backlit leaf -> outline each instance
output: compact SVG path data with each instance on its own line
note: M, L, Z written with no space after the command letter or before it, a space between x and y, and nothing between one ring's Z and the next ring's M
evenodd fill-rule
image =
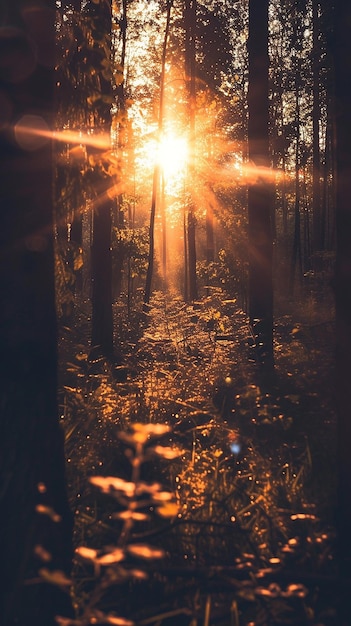
M52 556L50 552L43 547L43 546L39 544L34 547L34 554L40 559L44 562L49 562L52 560Z
M154 424L150 423L146 424L138 423L132 424L132 429L136 432L145 432L150 437L160 436L170 432L171 428L167 425L158 423Z
M171 492L163 491L159 491L153 495L153 501L156 503L161 503L168 502L173 499L173 495Z
M118 548L102 556L97 558L95 561L101 565L109 565L122 561L124 557L124 550Z
M41 568L39 571L39 575L47 582L54 584L61 587L71 585L71 581L62 570L50 570L46 568Z
M37 505L35 509L37 513L41 514L46 515L54 522L56 523L60 522L62 518L61 517L52 507L40 504L38 505Z
M95 477L90 477L89 481L94 485L101 489L105 493L110 493L112 490L124 492L128 497L133 496L135 491L135 487L134 483L126 481L117 477L110 476L106 477L98 476L93 476Z
M76 620L62 616L55 616L55 620L58 625L59 626L74 626L79 624L80 623Z
M137 580L146 580L148 577L147 573L142 570L138 569L132 569L128 571L131 577Z
M291 519L295 521L296 520L317 520L317 518L315 515L311 514L297 513L299 514L295 514L291 515Z
M119 513L116 513L112 514L112 518L117 519L128 520L141 521L145 521L149 519L149 517L147 514L136 511L131 511L127 510Z
M109 624L112 624L116 626L132 626L135 624L132 621L122 617L117 617L110 614L104 616L104 621Z
M177 503L175 503L169 502L171 503L167 503L162 506L157 508L157 513L162 517L167 518L172 517L176 517L179 511L179 507L178 507Z
M147 559L162 558L165 554L163 550L161 549L150 546L147 544L134 544L136 545L131 545L127 548L129 553L133 556L142 558Z
M172 460L182 455L184 452L183 450L176 448L157 445L153 448L152 449L157 455L168 460Z
M156 482L154 483L148 483L141 481L137 486L136 493L139 495L144 493L153 495L158 493L162 489L162 485L161 484Z
M304 585L300 584L289 584L286 590L286 593L290 595L300 597L304 597L307 595L308 591L306 587Z
M96 550L83 546L79 546L81 547L76 548L75 553L84 559L91 560L95 560L98 554Z

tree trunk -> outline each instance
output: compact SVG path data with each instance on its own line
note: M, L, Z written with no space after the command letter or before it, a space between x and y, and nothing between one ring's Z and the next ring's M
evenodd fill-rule
M126 136L127 117L125 91L125 64L127 36L127 14L128 4L127 0L122 0L122 12L119 21L121 31L122 45L120 58L115 59L115 63L120 65L119 79L116 86L117 104L118 109L117 116L117 147L120 160L122 161L123 157L123 150L126 144ZM121 245L114 247L112 253L113 255L113 275L112 279L113 283L113 301L117 300L121 295L123 275L125 259L125 253ZM123 212L124 195L122 191L117 197L117 208L114 226L118 229L124 230L125 226L124 211ZM128 298L129 296L129 284L128 282ZM130 267L130 259L128 263Z
M301 200L300 181L300 100L298 82L298 71L296 77L295 91L296 131L295 165L295 193L294 216L294 232L292 252L290 287L291 293L293 293L295 283L296 273L300 283L302 278L302 267L301 244L301 219L300 204Z
M184 251L184 299L187 303L189 296L189 283L188 260L188 249L187 226L187 210L184 205L183 216L183 229Z
M338 0L335 4L335 29L333 44L336 100L335 104L336 124L337 203L336 219L337 237L337 255L335 277L337 336L336 355L337 359L336 372L336 381L339 424L339 448L338 452L339 470L338 545L341 577L349 580L351 568L351 453L350 385L351 375L351 247L350 243L351 233L351 151L351 39L350 35L351 15L351 6L348 0ZM340 626L346 626L349 622L349 597L350 589L347 585L340 618Z
M195 132L196 106L196 83L195 79L196 57L196 0L186 0L184 17L185 25L185 70L188 87L189 101L189 133L190 137L189 146L189 150L188 185L193 184L193 180L195 173L195 143L196 139ZM187 247L189 256L188 261L188 275L189 297L192 302L198 298L197 285L196 262L196 223L195 208L193 195L190 191L190 201L187 210L187 237L188 243Z
M208 206L206 210L206 259L208 264L214 261L215 249L214 225L214 219L213 210L212 206Z
M322 240L321 205L321 190L320 177L321 173L320 158L320 131L319 127L320 113L320 64L319 21L318 12L320 2L317 0L312 0L312 17L313 39L312 65L313 81L313 94L312 117L313 131L312 129L313 139L313 252L321 250L323 245Z
M165 185L165 180L163 174L161 181L161 190L160 207L161 213L162 235L162 273L163 289L166 293L168 287L167 266L167 231L166 208Z
M156 201L159 190L159 166L157 163L154 168L153 181L153 186L151 206L149 230L149 241L148 264L146 278L144 298L144 304L148 305L150 301L152 286L153 270L154 266L155 244L154 242L155 230Z
M113 337L112 289L112 265L111 242L112 218L111 213L113 204L108 192L109 187L113 185L113 178L108 174L109 162L103 153L99 154L96 149L94 156L96 164L94 170L96 197L93 204L93 238L91 252L92 291L92 317L91 348L111 360L114 354ZM96 119L95 132L109 136L111 129L111 107L113 99L112 83L99 69L102 61L111 61L106 56L102 57L102 46L97 38L92 51L92 57L95 61L99 79L101 95L100 100L96 108ZM97 5L92 1L87 6L87 14L92 20L92 25L106 41L106 45L111 49L111 3L109 0Z
M70 234L70 241L72 245L73 257L73 270L75 273L75 294L82 294L83 280L83 276L82 267L74 267L74 260L77 259L79 254L82 254L83 248L83 222L82 199L81 195L77 189L74 199L73 216ZM79 180L79 186L81 189L81 180L78 168L74 168L72 175L76 175L77 184Z
M52 148L50 140L40 139L34 134L37 126L52 128L54 69L54 29L55 3L49 0L20 15L18 3L3 0L0 9L0 89L2 121L0 132L0 291L2 302L0 309L0 395L1 417L0 458L0 499L1 517L0 540L1 565L0 622L5 626L54 626L56 614L72 614L69 595L57 586L39 580L39 570L70 572L72 519L65 490L63 437L59 425L57 411L57 337L54 290ZM13 131L13 125L19 120L25 123L23 116L36 116L26 118L27 132Z
M198 296L197 285L196 262L196 217L193 208L191 208L188 213L187 233L188 237L189 273L189 296L191 301L196 300Z
M162 164L156 163L154 169L153 184L150 216L149 237L149 248L148 263L144 299L144 303L148 305L151 295L154 261L154 248L156 204L159 193L160 181L160 169ZM158 132L158 139L161 140L163 131L164 103L164 92L166 57L170 24L171 11L173 2L172 0L168 0L167 4L166 25L163 44L161 68L160 87L160 100L159 109Z
M249 250L249 314L257 349L259 359L268 366L273 366L273 320L272 247L271 213L271 194L268 169L270 165L269 149L268 71L269 67L268 46L268 0L249 0L249 34L248 45L249 67L248 110L248 143L249 159L252 165L257 168L254 181L248 188Z
M99 198L94 209L93 218L93 238L91 250L92 296L92 317L91 348L96 349L109 359L113 359L113 328L112 305L112 269L111 246L111 231L112 227L111 208L111 202L108 196L106 196L105 181L108 185L108 178L106 182L102 176Z

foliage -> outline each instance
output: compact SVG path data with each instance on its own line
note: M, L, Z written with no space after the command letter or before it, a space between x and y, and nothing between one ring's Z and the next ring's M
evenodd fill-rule
M148 325L139 339L124 326L121 341L129 365L115 368L102 360L89 360L84 345L78 347L74 363L70 364L64 378L71 383L62 391L72 506L76 509L76 545L78 549L75 573L77 622L91 611L96 598L95 617L105 623L122 618L137 623L185 624L204 623L208 614L213 624L224 625L237 614L237 623L280 624L306 624L323 623L328 593L322 602L316 591L322 573L333 580L332 531L323 521L334 488L325 461L331 453L330 445L319 459L314 445L321 411L328 413L329 406L312 408L315 380L311 363L308 368L309 378L301 381L299 390L289 382L289 368L306 366L307 353L301 342L307 340L301 323L297 329L286 318L278 328L277 360L282 379L276 389L266 390L263 382L258 382L254 364L240 358L247 340L246 317L233 300L224 300L221 292L215 291L208 298L189 307L178 298L168 300L156 293L147 314ZM163 560L140 559L123 547L125 541L132 546L139 543L163 550ZM160 505L153 500L161 490L173 498L171 521L154 512ZM104 579L105 566L98 559L118 559L109 569L108 580L101 596L100 573ZM158 486L136 498L137 484ZM309 419L310 436L301 429L300 414ZM315 486L329 492L317 504ZM147 435L163 431L160 445ZM133 463L140 469L136 482L132 479ZM140 579L130 581L131 570L138 570ZM318 344L314 344L315 360L319 360ZM174 449L182 453L176 459ZM93 474L89 488L85 484ZM118 583L119 592L112 591Z
M76 279L76 272L82 267L82 249L78 247L72 242L65 245L56 240L55 253L55 278L56 300L56 310L59 318L69 318L72 313L74 305L74 290Z
M128 272L131 279L142 279L146 274L148 254L148 229L144 227L145 228L114 228L114 240L112 244L118 258L122 258L128 265Z
M119 437L126 445L125 455L130 463L131 473L129 480L111 476L94 476L90 478L91 484L116 502L116 508L109 516L109 520L114 520L117 525L116 531L118 539L115 545L110 545L97 549L81 546L76 547L77 562L83 562L83 570L92 570L95 580L93 589L85 605L81 607L77 618L72 620L58 617L58 623L83 625L97 621L105 623L130 625L135 622L118 616L115 611L106 613L101 608L108 597L115 593L115 588L128 582L142 581L148 578L148 569L142 565L165 557L164 549L134 539L135 527L150 522L153 510L163 519L176 517L178 510L173 494L163 488L159 482L146 482L142 480L141 469L143 464L155 457L173 459L180 455L181 451L174 447L155 445L153 440L169 431L169 427L162 424L150 424L133 423L128 431L121 432Z
M258 366L247 318L247 187L258 174L247 160L247 2L198 2L196 55L196 168L191 185L196 203L198 257L197 268L202 297L188 306L171 287L168 297L155 290L150 305L141 309L141 285L146 269L148 233L146 228L153 164L152 142L157 128L160 54L166 3L136 0L128 3L127 21L114 2L113 31L114 52L110 57L110 40L95 12L99 3L85 3L82 14L68 10L57 26L62 49L59 121L92 137L112 104L114 152L94 151L88 146L63 151L66 173L58 172L60 217L82 209L88 196L96 209L103 184L112 204L119 204L112 243L116 273L122 269L126 275L114 307L116 343L120 359L116 365L87 349L90 308L74 296L73 247L57 254L58 306L61 313L79 303L75 329L63 329L62 347L70 353L63 367L60 397L66 440L70 497L76 517L75 619L61 624L114 623L243 626L335 624L335 604L331 596L336 590L332 514L335 485L335 425L328 397L330 350L333 332L326 280L334 252L311 250L310 225L315 218L312 191L313 165L313 31L311 3L270 3L271 152L275 186L276 255L275 378L269 381ZM188 117L184 71L183 3L175 2L166 64L165 127L182 134ZM320 172L325 194L325 245L333 246L333 165L330 157L329 110L324 34L320 33ZM183 274L180 242L186 201L184 172L164 193L172 260ZM303 238L303 286L289 296L287 276L294 234ZM206 260L205 222L208 209L214 214L215 260ZM117 61L123 46L122 28L128 27L126 66ZM163 428L162 449L154 443L153 434ZM329 596L319 592L325 576L330 585ZM129 196L133 198L128 215L121 217ZM171 502L160 506L161 493ZM161 217L155 217L161 240ZM119 102L122 84L126 103ZM293 318L288 314L294 299Z
M245 309L247 297L246 292L247 274L247 270L241 257L231 252L231 250L222 248L218 252L218 260L209 262L205 261L199 261L197 265L197 271L200 283L205 291L208 287L213 288L222 289L230 297L237 297L241 298L241 304Z

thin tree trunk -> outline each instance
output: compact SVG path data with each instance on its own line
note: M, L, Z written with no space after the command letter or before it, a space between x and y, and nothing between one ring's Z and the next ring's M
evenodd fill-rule
M92 288L92 316L91 347L109 359L113 359L114 349L113 340L112 287L112 266L111 243L112 217L111 213L112 207L112 202L107 191L112 183L112 178L107 174L108 166L102 153L100 160L94 170L96 181L95 186L97 193L94 203L93 222L93 238L91 250ZM111 104L113 97L111 81L105 78L100 73L99 78L102 98L106 99L97 109L97 131L109 137L111 130ZM87 7L87 14L94 19L94 23L102 28L102 32L110 39L112 15L111 10L111 4L108 0L102 4L95 5L92 0ZM96 46L97 64L101 62L101 53L98 45Z
M191 301L196 300L198 296L197 287L196 262L196 218L194 210L190 209L188 212L188 221L187 225L188 243L189 269L189 296Z
M126 135L127 116L125 100L125 66L127 33L127 23L128 25L127 12L128 4L127 0L122 0L122 13L119 22L122 38L122 46L120 58L115 61L120 64L119 78L117 82L116 89L118 112L118 123L117 146L120 160L122 157L122 152L126 142ZM113 249L113 294L113 299L116 300L120 297L122 286L122 280L125 258L124 249L120 246ZM117 195L116 228L124 230L125 226L125 222L123 208L123 192Z
M159 193L160 171L160 164L156 162L154 169L152 194L149 231L149 245L148 264L145 287L144 300L144 304L148 304L150 300L151 294L154 263L154 257L155 251L154 238L156 207L157 198ZM163 128L164 106L165 69L166 63L166 57L169 33L171 13L173 2L172 0L168 0L167 5L166 24L163 43L161 67L160 88L159 121L158 119L158 139L162 139Z
M96 349L109 359L113 359L113 329L112 306L112 273L111 240L112 219L111 214L111 202L107 195L103 185L102 186L103 190L93 215L93 238L91 250L92 290L92 317L91 348Z
M320 1L318 0L312 0L312 17L313 39L313 52L312 62L313 84L312 126L313 125L312 133L313 137L313 247L314 251L321 250L322 246L321 229L321 193L320 176L321 172L320 161L320 131L319 127L320 113L320 64L319 19L318 14Z
M185 31L186 35L185 48L185 68L189 97L189 133L190 137L189 146L190 155L189 153L188 176L189 180L193 181L195 173L195 145L196 137L195 133L196 111L196 82L195 78L196 62L196 11L197 5L196 0L186 0L185 5ZM187 211L187 219L188 259L188 273L189 297L191 301L196 300L198 296L197 287L196 258L196 223L195 208L193 195L190 191L189 195L190 199Z
M291 266L290 289L293 293L295 283L296 273L300 281L302 276L301 236L301 224L300 201L300 139L299 135L300 131L300 110L298 86L296 83L295 87L296 105L296 137L295 160L295 194L294 217L294 231Z
M81 203L83 203L79 193L75 193L73 199L73 216L70 234L70 240L73 245L73 269L75 273L75 293L81 293L83 285L82 272L82 267L76 268L74 266L74 259L76 259L78 254L81 254L83 249L83 215ZM78 181L81 183L79 171L75 171Z
M282 189L281 194L282 192L282 225L284 243L286 241L288 233L288 206L286 194L286 156L284 152L283 159L283 170Z
M155 226L156 204L159 188L160 167L156 163L154 170L153 179L152 198L150 215L149 234L149 245L148 264L146 278L144 298L144 304L149 304L151 295L152 281L153 275L155 247L154 239L155 233Z
M184 250L184 299L187 303L189 296L189 283L188 260L188 249L187 226L187 213L186 206L184 206L183 219L183 228Z
M258 168L263 168L262 174L258 169L255 182L250 185L248 190L249 246L249 317L256 343L258 358L269 367L273 366L273 302L272 257L273 251L271 221L271 186L267 175L270 164L269 149L269 130L268 71L269 67L268 46L268 0L249 0L249 34L248 45L249 67L248 110L248 139L249 161Z
M161 200L160 204L161 212L162 236L162 272L163 288L166 292L167 288L167 222L166 222L165 185L164 175L162 175L161 186Z
M303 189L302 198L303 220L303 252L302 256L303 262L303 271L311 270L311 247L310 224L309 202L308 198L306 180L306 167L303 170Z
M214 262L215 248L214 225L214 219L212 206L208 206L206 210L206 259L208 263Z

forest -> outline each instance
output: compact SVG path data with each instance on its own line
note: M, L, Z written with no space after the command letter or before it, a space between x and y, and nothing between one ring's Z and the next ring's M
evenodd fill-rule
M2 0L0 8L0 443L1 563L0 626L33 626L351 626L351 417L349 396L351 364L351 4L343 0Z

